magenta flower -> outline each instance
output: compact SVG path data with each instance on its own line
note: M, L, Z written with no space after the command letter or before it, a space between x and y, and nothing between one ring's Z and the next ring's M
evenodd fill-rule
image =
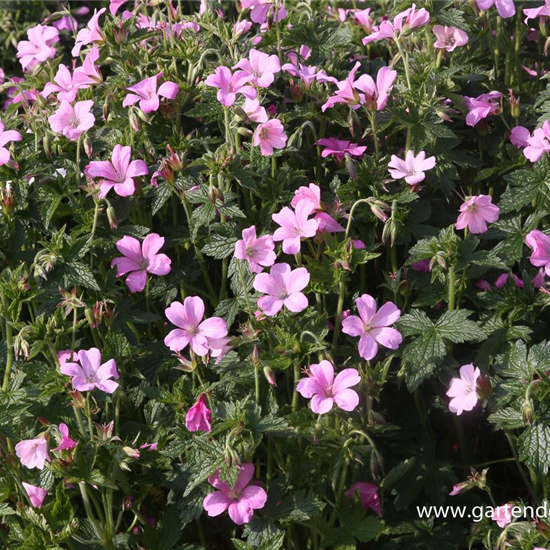
M524 148L528 146L531 135L528 129L522 126L516 126L511 130L510 137L510 141L514 147L519 148Z
M496 4L497 10L499 15L503 18L510 18L515 15L516 11L514 0L476 0L478 8L485 11L490 9L494 5Z
M509 273L503 273L496 279L495 283L495 287L500 290L504 288L509 277ZM516 275L512 273L512 278L516 287L520 288L524 288L524 284L522 280Z
M160 276L167 275L171 269L171 260L164 254L157 254L166 240L155 233L152 233L146 236L142 245L137 238L129 236L125 236L116 243L117 249L125 256L112 259L111 267L117 266L117 278L130 273L125 282L132 293L143 291L146 285L147 277L147 273Z
M368 45L370 42L382 40L389 38L394 38L395 29L391 22L386 20L381 22L379 26L373 26L371 34L365 37L362 41L363 45Z
M394 19L394 28L403 31L426 25L430 19L430 14L423 8L417 10L414 2L411 7L396 15Z
M100 84L103 80L99 67L95 64L99 58L99 49L95 44L86 56L81 67L77 67L74 71L73 78L73 85L77 85L82 89L87 88L92 85Z
M524 15L526 15L524 22L527 26L529 20L532 19L550 17L550 0L545 0L545 2L543 5L536 8L526 9L523 10Z
M296 210L292 211L289 207L285 207L278 213L273 213L272 218L280 227L274 232L273 237L274 242L283 241L282 247L285 254L296 254L300 251L302 238L307 238L312 237L317 233L319 223L314 219L308 219L309 215L314 211L314 204L308 200L300 200L296 206Z
M480 234L487 231L487 223L492 223L498 221L500 211L498 207L492 203L492 198L487 195L479 195L468 198L461 206L460 209L461 214L458 217L455 227L460 230L468 227L469 231L474 234Z
M413 150L407 150L404 161L395 155L392 155L391 160L388 166L390 174L393 179L403 179L410 185L416 185L425 179L425 171L435 168L436 160L434 156L427 158L423 150L415 157Z
M466 124L473 127L481 120L487 118L489 115L498 114L501 109L499 100L503 95L497 91L492 91L487 94L483 94L475 98L464 96L465 104L469 112L466 116Z
M317 185L312 183L307 187L303 186L299 187L299 189L295 191L295 194L291 201L291 207L296 208L299 202L303 200L309 200L314 206L313 210L316 211L321 209L320 191L320 187Z
M300 267L292 271L288 263L280 263L272 266L269 274L263 273L256 275L253 284L254 289L259 292L266 294L258 299L257 304L266 316L274 316L284 307L293 312L298 313L302 311L308 307L308 301L306 296L301 292L308 284L310 279L310 275L306 268Z
M274 4L273 0L241 0L241 9L251 9L250 18L255 23L263 24L266 23L269 13L273 10L273 18L274 22L281 22L286 18L287 12L283 3L279 1L275 4ZM274 9L276 5L278 9Z
M160 105L160 100L159 96L169 99L175 99L179 91L179 87L176 83L169 81L164 82L157 90L158 82L158 78L163 77L162 72L155 76L145 79L126 89L132 93L128 94L124 100L122 106L125 107L133 105L139 101L139 106L143 112L148 113L157 111Z
M109 8L109 12L114 16L122 5L123 5L129 0L110 0Z
M550 237L538 230L531 230L526 237L526 243L529 248L531 248L532 252L530 259L531 264L537 267L543 267L547 275L550 276Z
M99 198L104 198L113 187L115 192L119 196L125 197L133 195L135 191L135 185L134 178L144 175L149 173L148 167L143 160L137 160L131 161L131 147L118 144L114 148L112 154L111 161L93 161L85 167L84 173L91 178L102 178L100 190Z
M220 480L220 470L217 470L213 475L208 478L209 483L217 490L206 496L203 502L203 507L210 517L215 517L220 515L227 510L231 519L235 524L240 525L250 522L255 510L263 508L267 500L267 494L263 488L253 483L249 484L254 474L255 468L253 464L243 464L237 467L238 473L236 482L232 489L226 482Z
M49 82L45 85L44 89L41 93L42 97L46 98L53 93L58 93L57 98L61 101L65 101L72 103L76 99L79 89L84 88L84 86L75 83L74 78L69 69L65 65L60 64L57 72L54 78L54 83Z
M217 98L219 102L226 107L232 106L236 100L237 94L243 95L250 99L256 99L257 93L253 86L248 85L252 77L248 74L242 71L237 71L234 75L228 67L220 66L215 69L215 73L208 76L205 80L205 85L218 88Z
M250 77L249 83L251 82L259 87L268 87L273 83L276 73L280 72L281 68L277 55L269 55L256 49L252 49L249 54L249 59L243 59L236 64L233 68L240 68L244 73Z
M402 335L395 329L389 327L400 319L401 313L394 303L388 301L377 311L376 300L368 294L364 294L355 301L360 316L351 315L342 321L342 332L353 337L360 337L359 346L359 355L366 360L372 360L378 352L378 344L391 349L397 349L402 341Z
M48 445L47 440L43 437L38 437L40 438L20 441L15 447L16 454L23 466L32 469L36 468L40 470L44 469L46 461L50 461L48 450Z
M276 255L274 251L275 245L272 237L267 235L257 238L256 233L256 227L253 226L242 231L242 240L237 241L235 245L235 252L234 254L237 259L248 261L250 271L253 273L260 273L264 267L272 266L276 260Z
M10 130L6 131L4 124L1 120L0 123L0 166L7 164L11 158L10 152L5 146L8 142L21 141L22 139L20 132L14 130Z
M90 111L94 104L92 100L76 102L74 106L66 101L62 101L60 106L54 114L48 117L49 124L52 130L57 133L61 133L71 141L77 141L83 133L93 127L95 122L95 117Z
M367 148L366 146L360 146L345 140L339 140L335 138L323 138L316 143L326 147L321 153L321 155L324 159L330 155L334 155L338 162L342 163L346 155L359 156L363 155Z
M513 518L512 510L513 506L509 504L505 504L494 509L492 513L491 519L496 522L499 527L503 528L512 522Z
M458 415L465 411L470 411L474 408L478 401L477 390L477 381L481 374L479 369L472 364L468 364L460 367L460 377L452 379L446 395L452 398L449 404L450 411Z
M433 47L439 49L444 49L449 52L453 51L458 47L466 45L469 39L467 33L462 30L455 27L451 27L439 25L435 25L432 30L437 39Z
M543 128L538 128L534 130L533 135L527 138L527 146L524 148L523 153L526 158L532 162L537 162L541 158L543 154L550 152L550 120L544 121ZM523 137L525 134L523 131L522 133Z
M355 390L348 389L361 383L361 378L357 370L352 368L344 369L334 378L334 367L329 361L324 360L317 364L312 364L309 369L308 377L300 380L295 390L305 398L311 399L310 405L313 412L319 414L323 414L327 413L336 405L341 409L349 412L354 410L359 403L359 396Z
M369 508L373 510L377 515L382 516L381 511L380 502L378 494L378 487L370 483L362 482L357 482L350 487L345 493L345 496L350 499L353 499L356 493L358 494L363 507L367 509Z
M95 10L93 15L86 27L80 30L77 35L74 47L71 52L72 56L75 57L79 56L81 48L92 43L102 43L105 39L105 38L99 26L99 19L106 10L106 7L99 10L100 11Z
M274 149L280 149L284 148L287 141L287 136L284 131L282 123L277 119L273 119L258 125L253 135L253 139L252 141L254 146L260 146L261 154L264 156L269 156L273 154Z
M238 38L248 32L252 26L251 22L247 20L241 20L236 23L233 27L233 37Z
M65 423L61 423L58 427L59 432L61 436L61 440L58 446L51 451L69 450L73 448L77 445L77 441L76 441L69 437L69 428Z
M203 321L205 308L203 300L199 297L186 297L183 304L175 300L165 311L167 318L178 328L171 331L164 340L165 345L172 351L181 351L189 345L192 351L196 354L202 357L208 354L210 349L209 342L210 338L215 339L224 338L228 332L226 323L224 319L217 317L213 317Z
M83 391L91 391L96 388L109 394L113 394L120 385L110 378L117 378L118 380L119 376L114 359L111 359L101 365L101 352L96 348L92 348L88 350L82 350L78 352L78 359L80 364L73 362L67 362L60 367L60 372L68 376L72 377L72 385L74 390Z
M56 49L51 45L58 42L59 38L59 33L56 28L47 26L38 25L28 29L27 33L28 41L20 41L17 46L17 52L16 56L19 60L24 71L31 69L47 60L55 57L56 53Z
M47 490L44 489L25 482L21 482L26 492L33 507L40 509L48 493Z
M211 412L207 406L205 394L201 393L197 401L187 412L185 421L187 429L192 432L200 431L205 432L211 432Z

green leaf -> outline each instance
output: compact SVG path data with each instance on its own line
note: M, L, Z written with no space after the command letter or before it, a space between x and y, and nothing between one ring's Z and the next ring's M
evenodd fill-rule
M461 343L469 341L481 341L485 336L483 332L479 327L477 323L468 319L472 312L467 310L453 310L443 314L436 323L435 327L440 336L454 343Z
M153 217L164 205L170 198L172 194L172 189L169 185L165 183L161 183L158 187L154 189L153 194L153 198L151 206L152 213Z
M70 284L74 284L83 286L92 290L99 291L101 290L88 266L79 262L72 262L74 263L64 265L65 274Z
M245 542L237 539L231 539L232 542L235 548L235 550L254 550L254 548Z
M202 252L208 256L218 259L222 259L232 255L235 249L236 237L230 237L213 234L209 242L202 248Z
M537 475L543 476L547 474L550 467L550 426L540 423L536 423L525 430L518 439L519 458L529 467L536 471Z

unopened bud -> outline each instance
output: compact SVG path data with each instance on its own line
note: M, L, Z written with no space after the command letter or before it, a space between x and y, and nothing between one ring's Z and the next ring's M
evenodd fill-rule
M137 111L137 115L143 122L148 123L150 122L149 116L143 111L142 110L138 108Z
M488 375L483 375L478 378L476 388L477 394L480 399L487 399L492 396L493 391L490 379Z
M129 456L135 458L139 458L140 456L140 452L136 449L126 446L125 445L122 449L124 453L125 453Z
M45 152L45 153L48 157L52 155L53 150L52 152L51 140L50 135L46 134L43 139L43 148Z
M269 367L264 367L263 372L266 379L270 385L277 386L275 375L271 368Z
M84 397L79 391L75 390L70 392L72 402L72 406L79 409L83 409L86 408L86 401Z
M131 127L134 132L138 132L140 130L141 124L134 110L132 110L129 115L129 122Z
M106 212L109 224L110 224L111 229L116 229L118 226L118 218L117 220L115 209L110 205L107 206Z
M103 103L102 112L103 116L105 120L107 120L109 116L110 110L110 104L109 100L107 100Z
M534 418L534 413L532 401L530 399L526 399L523 404L521 410L524 424L533 424Z
M93 144L91 138L87 135L84 141L84 150L86 154L89 158L93 155Z

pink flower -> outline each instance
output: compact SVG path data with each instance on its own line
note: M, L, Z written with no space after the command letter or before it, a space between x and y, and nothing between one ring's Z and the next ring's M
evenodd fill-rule
M513 506L509 504L505 504L494 509L492 514L491 519L496 522L499 527L503 528L512 522L513 518L512 513Z
M122 5L124 4L129 0L110 0L109 8L109 12L114 16Z
M53 93L58 93L58 99L61 101L65 101L72 103L76 99L79 89L84 88L85 87L74 83L74 78L69 69L65 65L60 64L53 83L50 82L45 85L44 89L41 93L42 97L46 98Z
M59 432L61 436L61 440L58 446L51 451L55 451L68 450L74 448L78 443L69 437L69 428L65 423L61 423L58 427Z
M349 141L341 140L334 138L323 138L316 143L325 147L321 154L324 159L330 155L335 156L338 162L343 162L346 155L359 156L363 155L367 148L366 146L360 146Z
M394 27L402 32L408 29L411 29L426 25L430 19L429 13L423 8L416 10L416 5L413 3L411 7L395 16L394 21Z
M213 475L208 478L209 483L217 490L206 496L203 502L203 507L210 517L214 517L218 516L227 510L232 521L238 525L242 525L249 522L252 518L254 510L263 508L267 500L267 494L263 488L253 483L249 484L254 474L255 468L253 464L243 464L237 467L238 473L236 482L232 488L225 482L220 480L220 470L217 470Z
M534 288L539 289L544 286L545 282L545 271L542 267L538 272L536 276L532 279L532 283L534 287Z
M243 230L242 235L243 239L236 242L235 247L235 258L242 260L248 260L249 268L252 273L260 273L264 267L272 266L276 260L276 255L274 251L275 245L271 236L267 235L257 238L255 225Z
M56 49L51 45L58 42L59 38L59 33L56 28L47 26L38 25L28 29L27 33L28 41L20 41L17 46L17 52L16 56L20 61L23 71L31 69L47 60L55 57L56 53Z
M299 187L299 189L295 191L295 194L291 201L291 206L295 209L300 201L305 200L309 200L314 206L314 211L321 210L320 191L320 187L317 185L312 183L307 187L303 186Z
M472 234L480 234L487 231L487 223L491 223L496 222L499 218L499 209L497 205L492 204L492 198L487 195L479 195L468 198L461 206L460 209L461 214L457 218L456 229L464 229L466 226Z
M57 133L61 133L71 141L77 141L83 133L93 127L95 122L95 117L90 111L94 104L92 100L76 102L74 106L66 101L62 101L60 106L54 114L48 117L49 124L52 130Z
M152 233L146 236L142 245L136 238L129 236L125 236L116 243L117 249L125 256L112 259L111 267L117 266L117 277L130 273L126 279L126 283L132 293L137 292L142 292L146 285L147 277L147 273L160 276L167 275L171 269L171 260L164 254L157 254L166 240L155 233Z
M7 164L11 158L10 152L5 146L8 142L21 141L22 139L20 132L14 130L10 130L6 131L4 124L1 120L0 123L0 166Z
M361 10L357 9L352 11L352 15L354 23L362 27L366 31L370 31L373 25L373 22L370 16L371 8Z
M502 95L499 91L492 91L487 94L483 94L475 98L464 96L465 104L469 112L466 116L466 124L473 127L481 120L486 118L490 115L499 113L501 108L499 101Z
M515 147L519 148L523 148L529 146L529 140L531 136L529 130L522 126L515 126L511 131L510 137L510 141Z
M167 318L175 325L179 328L173 330L168 334L164 340L165 345L172 351L181 351L189 345L193 352L202 357L209 353L209 338L216 339L227 336L227 326L224 319L217 317L213 317L203 321L204 315L204 301L199 297L186 297L183 304L175 300L165 311Z
M60 372L68 376L72 377L72 385L74 390L83 391L91 391L96 388L109 394L113 394L120 385L110 378L117 378L118 380L119 376L114 359L111 359L101 365L101 352L96 348L92 348L88 350L82 350L78 352L79 364L75 362L68 362L60 367Z
M372 26L372 33L364 38L362 41L364 45L368 45L370 42L387 39L388 38L394 38L394 34L395 30L393 24L389 21L386 20L381 22L379 26Z
M335 404L341 409L349 412L354 410L359 405L359 396L356 391L349 389L350 387L355 386L361 382L361 378L357 370L352 368L344 369L334 378L334 367L329 361L324 360L317 364L312 364L309 369L308 377L300 380L295 390L305 398L311 399L311 408L314 413L321 414L327 413L332 409Z
M237 71L234 75L228 67L220 66L215 69L215 73L208 76L205 80L205 85L218 88L217 98L219 102L226 107L232 106L236 99L237 94L241 94L250 99L256 99L257 93L255 89L247 83L253 78L248 74L242 71Z
M514 0L476 0L478 8L482 10L487 10L496 4L497 10L499 15L503 18L510 18L514 16L516 12Z
M292 211L289 207L285 207L278 213L273 213L272 218L280 227L273 233L273 241L283 241L282 250L287 254L296 254L300 251L302 238L307 238L315 236L318 228L318 222L313 219L308 219L309 215L313 212L315 205L308 200L300 200L296 206L296 210Z
M360 316L351 315L342 321L342 332L354 337L360 337L359 346L359 355L366 360L372 360L378 352L378 344L391 349L397 349L402 341L402 335L395 329L388 327L398 321L401 315L400 310L391 302L387 302L377 311L376 301L369 294L364 294L355 301Z
M509 277L508 273L503 273L496 279L495 283L495 287L500 290L504 287ZM517 276L514 274L512 274L512 278L516 287L520 288L524 288L524 284L522 280Z
M478 399L476 387L478 378L481 376L480 369L471 364L460 367L460 377L452 379L446 395L452 398L449 404L450 411L458 415L465 411L471 411L477 403Z
M236 22L233 28L233 35L236 39L248 32L252 26L251 22L247 20L243 20Z
M282 123L277 119L273 119L258 125L253 135L253 139L252 141L254 146L260 146L261 154L264 156L269 156L273 154L274 149L280 149L284 148L287 141L287 136L284 131Z
M380 502L378 494L378 487L370 483L362 482L357 482L350 487L345 493L345 496L352 500L357 492L364 508L370 508L381 517L381 511Z
M106 7L99 10L100 11L95 10L93 15L86 27L78 32L74 46L71 52L72 56L75 57L79 56L82 47L92 43L102 43L105 39L105 38L99 26L99 19L106 10Z
M243 59L236 64L233 68L239 68L250 77L249 81L260 87L268 87L273 83L276 73L280 72L281 68L279 60L276 55L270 55L252 48L249 54L249 59Z
M23 481L22 484L25 489L33 507L40 509L48 493L45 489L29 484Z
M148 113L157 111L160 105L160 100L159 96L169 99L175 99L179 91L179 87L176 83L169 81L164 82L157 90L158 82L158 78L163 77L162 72L154 76L143 80L132 86L127 88L131 93L127 95L123 102L122 107L133 105L139 101L139 106L143 112Z
M422 272L429 273L430 271L430 266L431 260L429 259L426 259L411 263L410 267L412 270Z
M550 120L544 121L544 123L542 128L535 129L532 136L528 137L527 141L527 145L523 151L525 157L532 162L536 162L541 158L543 154L550 152Z
M194 432L198 431L207 432L211 432L211 411L207 408L205 395L201 393L197 401L188 411L186 415L186 426L189 431Z
M301 291L309 284L310 276L306 268L301 267L294 270L293 271L287 263L280 263L272 266L269 274L263 273L256 275L253 284L254 290L266 294L256 302L265 315L269 317L274 316L284 307L293 312L298 313L302 311L308 307L308 301L306 296Z
M526 243L529 248L531 248L532 252L530 259L531 264L537 267L544 267L546 275L550 276L550 237L538 230L531 230L526 237Z
M539 18L550 17L550 0L545 0L545 4L539 7L535 8L528 9L524 9L523 12L526 16L524 21L527 26L529 20Z
M453 27L439 25L435 25L432 29L437 39L433 48L444 49L449 52L455 51L455 48L463 46L468 43L469 39L467 33L460 29Z
M92 85L100 84L103 80L99 67L95 64L99 58L99 49L95 44L86 56L81 67L77 67L74 71L73 76L73 85L77 85L82 89L87 88Z
M119 196L125 197L133 195L135 191L135 185L134 178L144 175L149 173L148 167L143 160L135 160L131 162L131 147L118 144L114 147L110 161L93 161L85 167L84 171L86 175L92 178L102 178L99 198L104 198L113 187L115 192Z
M50 461L48 450L48 445L47 440L43 437L38 437L40 438L20 441L15 447L16 454L23 466L32 469L36 468L40 470L44 469L46 461Z
M278 2L274 4L273 0L241 0L241 4L242 10L251 8L250 18L255 23L263 24L266 23L269 13L273 10L273 20L276 22L280 22L286 18L287 12L282 2Z
M242 110L247 114L248 119L254 122L262 123L267 122L269 118L267 113L264 107L262 107L257 99L250 99L246 98L242 106Z
M393 179L400 179L404 178L409 185L416 185L425 179L425 171L435 168L436 160L434 156L427 158L423 150L415 157L413 150L407 150L404 161L395 155L392 155L391 160L388 166L390 174Z

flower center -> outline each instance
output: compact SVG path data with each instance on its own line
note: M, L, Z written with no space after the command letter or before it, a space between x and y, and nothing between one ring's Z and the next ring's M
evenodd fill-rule
M250 246L245 249L245 253L247 257L251 258L254 257L256 252L254 248Z
M75 115L74 115L70 118L69 123L69 125L73 128L78 128L80 122L77 116Z
M445 45L448 46L453 46L455 43L456 42L454 37L447 37L445 40Z

